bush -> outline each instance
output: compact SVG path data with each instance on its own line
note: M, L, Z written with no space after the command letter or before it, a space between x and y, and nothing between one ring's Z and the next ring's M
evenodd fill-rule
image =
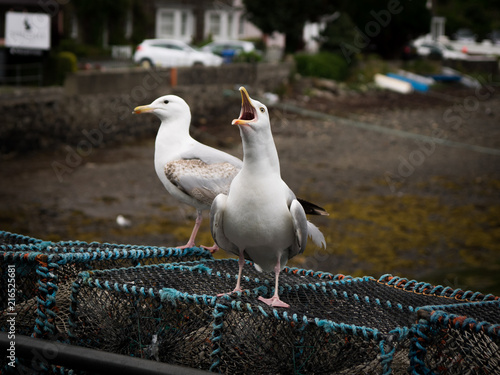
M82 57L87 56L88 52L86 46L80 43L78 43L73 39L62 39L59 44L59 46L58 50L61 51L65 51L74 53L77 57Z
M384 74L394 70L390 65L377 54L363 54L358 56L355 64L353 65L349 79L348 78L349 83L358 84L365 84L373 82L375 74L379 73Z
M426 59L414 59L416 60L405 61L403 64L403 69L411 71L418 74L428 75L437 74L441 72L442 66L442 61L433 61Z
M58 69L63 71L66 72L73 72L77 71L77 59L74 53L70 52L59 52L56 56L56 60L58 64Z
M67 39L62 39L56 51L63 52L70 52L74 53L78 57L94 57L111 56L111 49L88 44L80 43L73 39L69 38Z
M347 77L349 72L349 68L348 64L343 57L337 54L328 52L321 52L313 55L302 53L295 55L295 60L298 73L304 76L310 76L330 79L340 81L344 81Z
M58 52L51 60L50 65L51 81L56 84L62 85L67 74L73 72L77 72L77 59L74 53L70 52Z
M253 51L249 52L242 52L234 56L233 62L242 62L253 63L260 62L262 59L262 55L257 52Z

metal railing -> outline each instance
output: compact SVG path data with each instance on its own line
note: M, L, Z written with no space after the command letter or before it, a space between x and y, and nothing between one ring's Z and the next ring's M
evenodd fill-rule
M0 332L0 346L3 356L5 352L9 353L9 347L13 352L16 359L20 358L25 361L14 363L19 367L18 371L28 373L45 368L50 368L50 365L63 366L69 369L88 371L97 374L119 373L123 375L155 375L159 374L170 375L205 375L206 371L149 360L121 355L52 341L41 340L26 336L15 334L15 338L11 339L7 332ZM5 365L4 370L8 370L10 365Z
M31 85L42 86L43 82L43 63L28 63L26 64L0 64L0 85L16 86Z

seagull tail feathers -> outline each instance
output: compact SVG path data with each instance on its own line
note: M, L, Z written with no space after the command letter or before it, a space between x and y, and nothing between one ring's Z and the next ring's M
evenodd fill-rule
M326 241L324 236L317 226L316 226L308 220L307 225L308 231L308 235L312 240L318 247L326 248Z

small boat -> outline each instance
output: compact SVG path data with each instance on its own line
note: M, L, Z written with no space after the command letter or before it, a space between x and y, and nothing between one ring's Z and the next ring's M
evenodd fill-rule
M413 88L410 83L403 80L376 73L374 77L375 82L377 86L394 91L406 94L412 92Z
M410 77L406 75L404 75L393 73L388 73L387 76L390 77L398 79L402 81L407 82L411 85L414 90L422 92L427 92L429 89L429 84L417 79L414 78L416 77Z
M448 74L444 73L442 74L438 74L429 76L432 77L435 81L442 82L458 82L460 81L462 77L461 75L453 74Z
M442 69L442 73L448 75L455 76L459 76L460 78L459 82L463 85L469 88L479 88L481 87L481 83L475 78L468 75L462 73L454 69L447 67L443 67Z
M430 86L434 84L435 84L435 80L431 77L425 76L411 72L400 69L400 70L397 71L397 74L411 79L416 81L422 83L426 84Z

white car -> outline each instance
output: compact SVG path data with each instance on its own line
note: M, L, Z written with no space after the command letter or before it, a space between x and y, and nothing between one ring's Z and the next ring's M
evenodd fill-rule
M133 57L135 63L139 64L147 68L155 66L162 67L172 67L193 66L197 65L202 66L220 66L224 62L222 58L209 52L200 51L195 49L182 41L166 39L147 39L137 46L136 50Z
M472 32L472 31L468 29L463 28L458 30L457 31L454 35L453 34L455 40L458 41L468 43L475 43L477 35Z
M211 52L218 55L222 55L223 51L228 50L233 50L237 54L244 52L248 53L249 52L256 51L254 43L248 41L234 40L229 40L225 41L215 41L208 44L202 47L201 50L207 52Z
M437 42L429 41L425 42L417 44L417 43L414 44L418 55L428 57L432 57L446 59L467 59L467 54L460 51L454 50L451 46Z

